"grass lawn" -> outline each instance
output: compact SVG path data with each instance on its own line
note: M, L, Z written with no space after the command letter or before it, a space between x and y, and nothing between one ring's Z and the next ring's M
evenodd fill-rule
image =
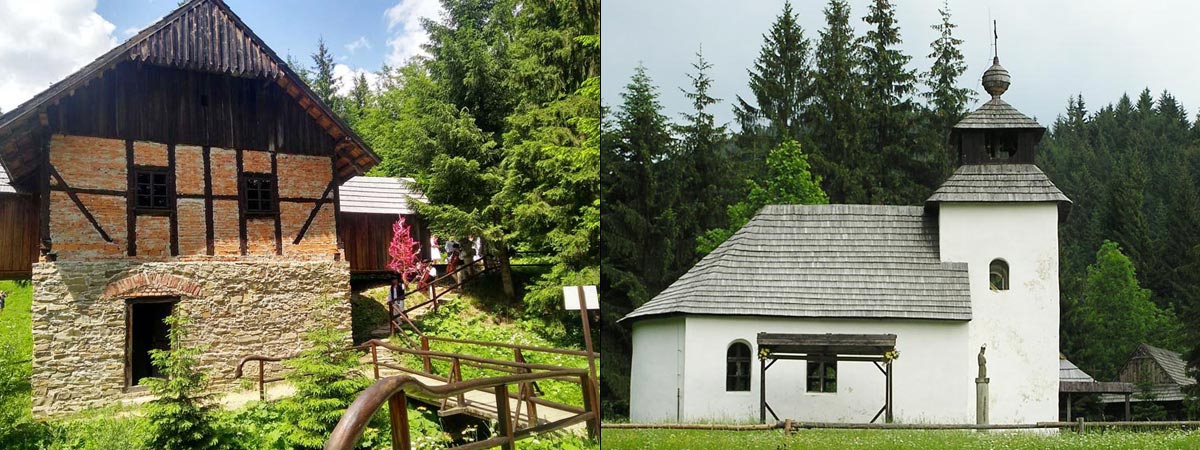
M782 431L741 431L655 430L628 430L606 429L603 433L604 449L764 449L773 450L796 449L1018 449L1186 449L1191 450L1200 449L1200 431L1120 432L1091 432L1081 435L1071 431L1046 435L1024 432L978 432L950 430L800 430L787 437Z

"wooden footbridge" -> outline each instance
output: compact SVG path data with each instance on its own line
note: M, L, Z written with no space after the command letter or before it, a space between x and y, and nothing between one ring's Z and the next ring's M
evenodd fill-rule
M410 399L439 406L438 416L464 414L496 423L495 437L454 448L470 449L495 447L512 448L515 441L538 434L558 431L586 433L599 438L598 386L594 377L587 369L532 363L526 360L526 356L564 355L583 359L599 357L583 351L422 336L418 348L405 347L382 340L371 340L352 348L364 351L363 362L369 365L376 382L359 396L346 412L326 447L330 449L352 449L371 416L384 402L388 402L392 426L393 449L410 449L406 403ZM465 354L430 350L430 342L510 350L513 356L512 360L500 360ZM578 385L583 404L568 404L542 398L539 384L568 383ZM254 355L245 357L239 363L234 377L242 377L245 363L258 362L258 386L261 398L265 398L265 384L282 380L281 377L268 378L265 374L264 364L280 362L285 358Z

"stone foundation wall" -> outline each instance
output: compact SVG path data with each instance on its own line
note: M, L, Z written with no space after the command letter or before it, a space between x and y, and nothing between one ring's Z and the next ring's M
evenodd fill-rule
M201 367L209 372L215 388L222 390L238 384L231 378L239 358L250 354L287 355L302 349L304 334L324 323L343 331L350 344L349 268L346 262L146 262L118 261L96 262L66 262L36 263L33 269L34 300L32 314L34 344L32 384L34 417L45 417L114 404L146 394L126 389L126 299L141 296L180 296L173 312L192 318L189 346L204 346Z

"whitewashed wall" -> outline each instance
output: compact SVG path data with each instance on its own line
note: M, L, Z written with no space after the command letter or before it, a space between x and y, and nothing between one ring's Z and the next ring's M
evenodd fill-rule
M747 392L725 392L726 350L732 342L743 340L751 344L752 355L757 355L756 337L758 332L807 333L896 334L901 357L894 363L893 393L895 421L907 423L950 423L973 422L974 413L966 396L971 388L974 373L967 373L968 361L973 368L974 355L966 346L967 324L955 321L802 319L702 316L687 316L685 326L678 327L686 333L686 348L682 397L683 421L757 422L759 418L759 360L752 359L751 391ZM806 393L805 361L779 361L767 373L768 402L780 417L807 421L868 422L883 405L885 377L873 364L868 362L840 362L838 368L838 393ZM633 376L631 402L631 422L677 421L670 393L662 378L673 372L668 327L657 321L643 320L634 323Z
M1055 203L1018 203L1002 204L942 203L939 214L940 249L942 261L968 262L972 299L973 319L969 324L970 355L975 355L982 344L986 343L990 388L990 423L1028 423L1057 420L1059 325L1058 243L1057 238L1058 211ZM995 292L989 289L989 264L995 257L1008 261L1010 273L1010 290ZM976 373L973 357L969 363L972 376ZM973 410L975 402L973 394L969 399Z
M631 376L631 400L630 420L637 423L676 421L683 406L682 398L683 362L685 323L682 317L660 319L646 319L637 321L634 325L632 338L633 342Z

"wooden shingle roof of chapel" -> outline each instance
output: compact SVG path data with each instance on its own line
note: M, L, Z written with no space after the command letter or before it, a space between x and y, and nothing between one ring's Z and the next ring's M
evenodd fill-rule
M763 208L751 221L657 296L628 315L626 319L674 313L800 317L936 319L945 320L971 320L967 264L940 261L936 223L918 206L853 205L772 205Z

